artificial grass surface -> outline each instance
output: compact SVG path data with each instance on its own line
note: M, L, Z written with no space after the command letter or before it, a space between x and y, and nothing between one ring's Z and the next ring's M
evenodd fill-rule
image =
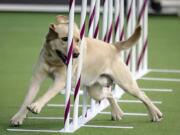
M5 130L9 127L9 119L16 113L24 98L32 72L32 68L37 59L41 47L44 41L44 38L48 30L48 25L52 22L54 22L54 18L57 14L23 13L0 13L0 74L0 135L30 135L51 134L49 133L29 133L9 132ZM180 86L178 82L164 82L146 81L138 80L140 87L147 88L167 88L175 90L171 93L151 92L146 92L149 97L153 100L163 101L163 103L157 106L161 109L165 116L165 117L160 123L151 123L147 117L142 117L126 116L120 121L110 121L110 115L98 115L96 118L89 122L89 124L104 125L115 125L134 126L134 129L112 129L90 128L82 128L73 134L82 135L89 135L93 134L102 135L110 134L115 135L144 135L162 135L167 134L174 135L178 135L180 131L179 124L180 126L180 108L178 104L180 101ZM180 69L180 64L179 60L180 56L180 37L179 39L180 31L180 19L175 17L149 17L149 68L161 68ZM32 120L26 119L22 128L47 129L59 129L63 127L63 120ZM121 103L122 109L126 112L141 112L145 113L147 112L145 108L142 104L127 104ZM51 108L45 107L38 116L63 116L64 110L63 108ZM180 78L180 74L155 73L151 73L146 76L159 77ZM64 96L58 96L52 100L51 103L64 103ZM41 88L42 92L38 95L41 95L48 87L51 83L51 81L47 79ZM121 99L134 99L134 98L126 94ZM36 115L30 114L28 116L34 116ZM79 21L78 17L75 21Z

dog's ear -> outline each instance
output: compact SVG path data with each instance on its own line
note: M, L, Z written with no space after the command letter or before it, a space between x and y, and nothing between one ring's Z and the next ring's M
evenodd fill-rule
M50 24L49 29L49 31L47 35L46 36L46 41L48 42L54 39L58 38L58 33L56 31L56 25L54 24Z
M56 20L57 24L61 24L65 23L65 24L69 22L68 17L67 16L59 15L57 17L56 15Z

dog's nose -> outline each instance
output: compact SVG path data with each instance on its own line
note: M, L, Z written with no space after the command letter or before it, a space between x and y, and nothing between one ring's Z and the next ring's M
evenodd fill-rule
M77 58L79 55L79 53L73 53L73 58Z

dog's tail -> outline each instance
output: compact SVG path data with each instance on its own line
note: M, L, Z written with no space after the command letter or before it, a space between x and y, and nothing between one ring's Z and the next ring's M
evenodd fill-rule
M141 35L141 26L137 26L137 29L136 27L135 31L131 37L124 41L120 41L115 43L115 46L119 52L120 51L125 50L130 48L137 42Z

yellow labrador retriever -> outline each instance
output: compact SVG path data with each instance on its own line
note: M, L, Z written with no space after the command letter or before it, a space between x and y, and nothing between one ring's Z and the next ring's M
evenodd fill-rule
M120 51L129 48L135 44L139 38L141 33L141 28L142 27L138 26L135 31L133 35L127 40L122 42L118 42L113 45L102 41L101 40L85 37L83 41L82 40L84 49L83 54L83 64L81 80L82 84L87 87L88 92L91 97L98 101L106 98L110 101L112 116L113 120L120 120L123 115L123 112L118 105L116 101L112 95L111 90L107 89L103 89L103 87L108 87L115 83L125 91L142 101L148 109L150 117L152 121L160 121L162 117L162 113L140 89L137 84L137 82L133 79L131 74L128 68L124 62L120 59L119 54ZM10 122L12 126L18 126L22 124L27 115L28 111L38 114L45 105L49 101L62 90L64 89L66 82L66 67L67 51L68 29L68 20L66 16L56 16L57 24L50 24L49 31L46 37L46 40L41 51L37 65L28 90L27 94L23 103L21 107L17 113L13 116ZM80 52L79 48L80 36L80 32L76 24L74 24L73 49L73 75L76 71L77 67L77 58ZM38 92L40 85L46 76L53 78L53 83L45 94L37 100L33 101Z

